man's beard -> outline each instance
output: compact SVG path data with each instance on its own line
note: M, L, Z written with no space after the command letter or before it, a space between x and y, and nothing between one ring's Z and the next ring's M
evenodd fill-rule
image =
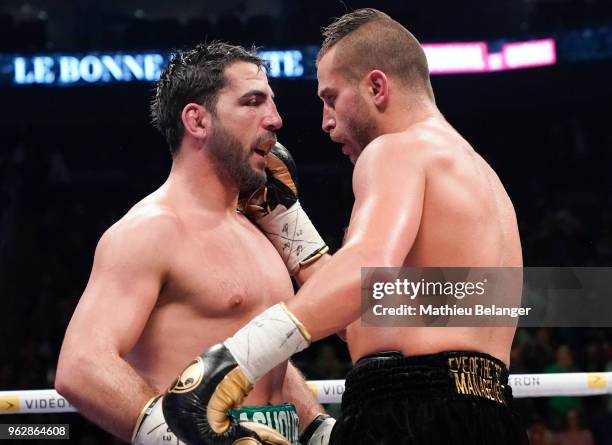
M259 188L265 184L266 180L266 174L264 170L258 170L253 168L250 164L249 160L254 151L254 146L245 152L244 148L238 139L229 132L218 119L213 118L213 126L209 141L209 150L210 158L217 172L222 179L230 182L236 185L240 192L251 192Z

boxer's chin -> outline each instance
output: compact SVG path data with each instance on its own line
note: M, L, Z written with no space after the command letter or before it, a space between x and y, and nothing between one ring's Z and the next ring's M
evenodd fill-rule
M258 162L256 167L247 163L244 170L242 168L234 178L241 194L249 193L253 192L261 187L265 184L267 177L265 170L265 162L260 167Z

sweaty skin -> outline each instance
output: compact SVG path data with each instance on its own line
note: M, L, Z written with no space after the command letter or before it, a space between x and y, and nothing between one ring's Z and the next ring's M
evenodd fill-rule
M90 279L67 329L58 365L56 387L80 412L112 433L129 442L138 415L148 399L165 391L191 360L232 333L258 313L292 295L292 283L281 258L265 236L242 215L236 212L238 189L223 179L205 154L199 138L204 139L211 125L211 116L200 105L186 105L183 112L186 134L167 181L156 191L138 203L102 236L97 247ZM265 158L250 148L258 138L267 138L282 125L265 74L254 65L238 61L226 69L228 84L218 93L217 118L242 145L253 169L264 170ZM297 370L285 362L264 376L245 400L245 405L277 404L288 401L295 403L304 426L321 410Z
M361 267L398 267L402 266L433 267L471 266L475 267L522 266L522 254L514 207L495 172L447 122L431 101L414 102L385 100L384 94L399 96L397 85L378 72L354 88L333 66L336 48L332 48L318 63L319 93L324 102L323 128L334 141L343 144L342 150L355 164L353 176L354 205L344 245L333 257L324 259L310 271L296 298L286 305L312 334L313 341L339 331L347 325L346 336L353 361L376 351L397 350L406 355L420 355L452 350L471 350L487 353L507 363L515 328L454 327L434 328L378 328L362 326L360 319ZM368 119L359 115L371 102L382 111L371 129L365 128ZM359 140L369 133L376 133L364 144Z
M449 267L454 266L523 266L518 230L513 206L495 172L444 120L435 119L401 134L394 135L392 143L404 148L406 163L411 162L423 166L424 186L418 193L423 193L421 209L415 209L414 219L421 219L416 236L401 266ZM398 350L407 355L420 355L449 350L474 350L487 353L509 364L509 353L515 328L440 327L436 328L367 328L354 321L347 329L347 340L353 360L380 350ZM347 244L367 234L356 215L368 211L368 206L355 205L347 240ZM377 148L375 144L371 153L364 151L358 162L388 162L388 154L375 151L383 151L385 144ZM354 178L354 189L365 189L371 186L366 175L356 174ZM401 189L387 190L388 196L379 198L393 202L396 195L407 192ZM411 174L409 167L405 174Z
M117 304L104 328L110 331L123 331L119 352L134 369L159 392L164 391L188 362L222 337L221 332L231 332L260 311L286 298L293 291L290 279L279 256L264 236L243 215L203 210L194 210L187 202L178 204L171 186L166 185L136 206L103 236L97 253L94 274L109 272L123 275L126 288L109 289L109 281L100 276L90 283L83 297L83 305L98 292L110 294L102 297ZM267 404L278 392L284 373L284 367L279 367L263 379L249 396L248 404ZM138 290L138 279L144 255L157 258L158 281L142 279L144 285L154 286L158 294ZM128 247L137 243L141 245L142 251L129 252ZM122 313L130 314L130 324L122 325ZM141 319L134 319L136 314L145 314ZM117 296L118 301L112 301L111 293Z

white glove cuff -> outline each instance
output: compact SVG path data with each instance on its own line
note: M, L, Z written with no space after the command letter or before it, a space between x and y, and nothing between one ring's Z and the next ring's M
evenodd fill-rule
M335 418L329 417L323 421L315 431L308 442L308 445L325 445L329 444L331 433L336 422Z
M170 430L166 423L162 410L163 396L158 396L149 400L144 407L138 419L133 434L132 445L166 445L170 443L178 445L187 445L178 439Z
M233 336L227 339L224 343L235 359L249 381L253 384L277 365L288 359L294 354L306 348L310 343L310 336L304 327L290 311L281 303L271 307L253 319Z
M301 265L307 264L315 260L327 251L327 246L301 206L298 199L289 209L279 204L275 209L264 217L258 218L256 222L278 251L292 276L297 273Z

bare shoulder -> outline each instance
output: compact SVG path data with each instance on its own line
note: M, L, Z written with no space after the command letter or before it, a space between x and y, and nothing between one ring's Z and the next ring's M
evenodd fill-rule
M453 163L457 155L457 148L472 150L469 145L450 125L440 122L417 124L401 132L385 134L376 138L364 149L355 166L355 175L362 175L370 171L379 171L381 167L386 171L396 171L407 172L424 171L431 168L448 167Z
M368 176L372 174L380 175L380 171L392 172L395 170L401 170L403 171L419 169L423 166L419 162L422 158L420 153L416 148L417 145L412 136L402 132L381 135L369 143L361 153L355 164L354 175L356 177Z
M108 229L101 237L96 250L96 257L102 257L106 259L124 257L138 256L142 260L158 258L168 255L175 248L181 237L182 227L180 219L171 208L152 200L143 200L130 209L125 215Z
M469 144L452 126L442 119L436 119L431 121L416 124L401 132L382 135L374 140L368 148L372 147L371 153L380 155L384 154L388 157L396 157L407 156L413 161L417 160L430 161L442 161L457 154L456 148L472 150Z
M356 162L353 174L353 189L356 200L361 196L375 196L379 194L387 195L403 190L420 190L426 174L426 159L419 147L413 135L403 132L382 135L373 140L362 152Z
M452 126L442 119L438 119L431 121L416 125L412 129L409 136L412 146L421 152L427 162L428 166L447 166L459 157L467 155L472 156L475 152L470 145Z
M361 164L376 162L388 162L414 153L415 143L412 136L406 132L400 133L393 133L381 135L373 140L363 151L356 164L356 168Z

